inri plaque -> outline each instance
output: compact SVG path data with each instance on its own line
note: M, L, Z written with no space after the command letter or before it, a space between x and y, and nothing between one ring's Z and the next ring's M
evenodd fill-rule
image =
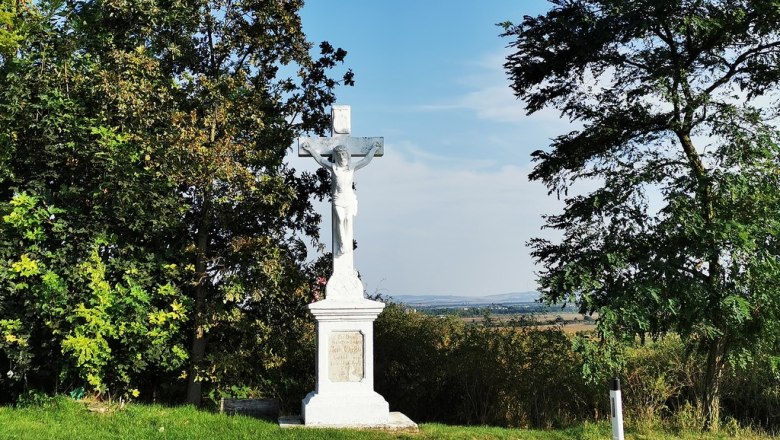
M364 377L364 335L359 331L335 331L330 334L329 341L328 362L329 380L332 382L360 382Z

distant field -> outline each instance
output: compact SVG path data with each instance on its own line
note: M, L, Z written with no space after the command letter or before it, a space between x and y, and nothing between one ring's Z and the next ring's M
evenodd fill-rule
M563 325L563 330L567 333L587 332L595 330L595 316L590 320L577 313L565 311L560 313L525 314L513 315L500 315L490 316L491 321L499 323L508 323L513 320L523 319L535 322L538 327L542 328L546 328L559 325ZM479 316L461 317L464 322L483 322L484 318Z

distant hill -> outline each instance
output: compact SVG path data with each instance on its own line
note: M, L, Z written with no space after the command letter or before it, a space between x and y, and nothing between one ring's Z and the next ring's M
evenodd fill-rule
M389 302L402 303L410 306L423 307L449 307L472 306L476 307L480 306L499 305L509 305L533 303L539 299L539 293L534 291L518 292L482 296L432 295L388 295Z

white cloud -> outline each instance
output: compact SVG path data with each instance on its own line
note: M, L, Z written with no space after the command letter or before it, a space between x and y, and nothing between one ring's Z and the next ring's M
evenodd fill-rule
M579 126L570 123L567 119L563 118L558 110L546 108L527 116L524 102L516 98L503 67L506 57L509 52L505 49L500 52L487 54L469 63L473 71L458 81L464 90L462 94L446 101L419 106L417 111L438 112L464 110L473 112L477 119L501 123L508 126L538 133L548 138Z
M427 105L421 106L419 110L431 111L472 110L479 119L493 120L500 122L517 123L527 117L521 102L515 99L513 92L509 86L494 86L488 85L468 93L448 103Z
M418 147L418 146L407 141L401 141L394 145L396 149L412 163L417 163L419 162L437 166L442 166L473 169L479 169L495 167L496 163L495 159L472 159L454 156L447 156L435 153Z

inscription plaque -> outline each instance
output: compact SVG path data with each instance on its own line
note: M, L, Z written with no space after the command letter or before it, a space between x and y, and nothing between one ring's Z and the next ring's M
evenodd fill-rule
M330 334L329 340L328 363L329 378L331 382L360 382L364 377L364 335L359 331L335 331Z
M351 132L351 107L347 105L333 105L331 114L332 120L332 131L333 135L349 135Z

